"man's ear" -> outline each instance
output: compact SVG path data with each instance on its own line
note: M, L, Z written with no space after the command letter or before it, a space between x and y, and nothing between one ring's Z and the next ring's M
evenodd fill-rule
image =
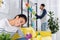
M20 16L16 16L16 19L20 18L18 17Z

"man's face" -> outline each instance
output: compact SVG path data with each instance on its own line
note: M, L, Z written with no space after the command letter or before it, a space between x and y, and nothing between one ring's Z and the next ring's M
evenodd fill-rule
M15 26L17 26L18 27L23 25L24 23L25 25L25 19L22 17L19 18L18 15L15 19Z
M40 9L43 10L45 8L42 6L40 6Z

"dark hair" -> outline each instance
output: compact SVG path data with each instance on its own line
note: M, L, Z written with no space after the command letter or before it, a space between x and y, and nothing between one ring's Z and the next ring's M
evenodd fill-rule
M25 22L27 22L27 17L23 14L19 14L15 16L15 19L18 15L20 19L20 17L21 17L25 19Z
M41 4L41 6L45 7L45 4Z

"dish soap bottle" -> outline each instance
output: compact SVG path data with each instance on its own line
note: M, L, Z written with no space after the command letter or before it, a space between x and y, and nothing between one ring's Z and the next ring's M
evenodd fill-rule
M38 32L37 36L37 40L41 40L41 36L39 32Z

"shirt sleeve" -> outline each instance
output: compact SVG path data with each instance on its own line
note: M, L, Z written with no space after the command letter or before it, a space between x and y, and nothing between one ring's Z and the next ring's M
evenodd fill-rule
M43 12L41 16L38 17L41 19L47 14L46 10L43 10Z
M42 19L47 13L45 9L44 8L42 15L40 15L40 16L36 14L37 15L35 15L37 19Z
M3 25L4 27L5 23L3 19L1 20L0 21L0 28L4 28Z
M17 31L20 37L25 37L23 33L19 28Z
M1 20L0 21L0 32L1 34L4 30L4 28L5 24L3 19Z

